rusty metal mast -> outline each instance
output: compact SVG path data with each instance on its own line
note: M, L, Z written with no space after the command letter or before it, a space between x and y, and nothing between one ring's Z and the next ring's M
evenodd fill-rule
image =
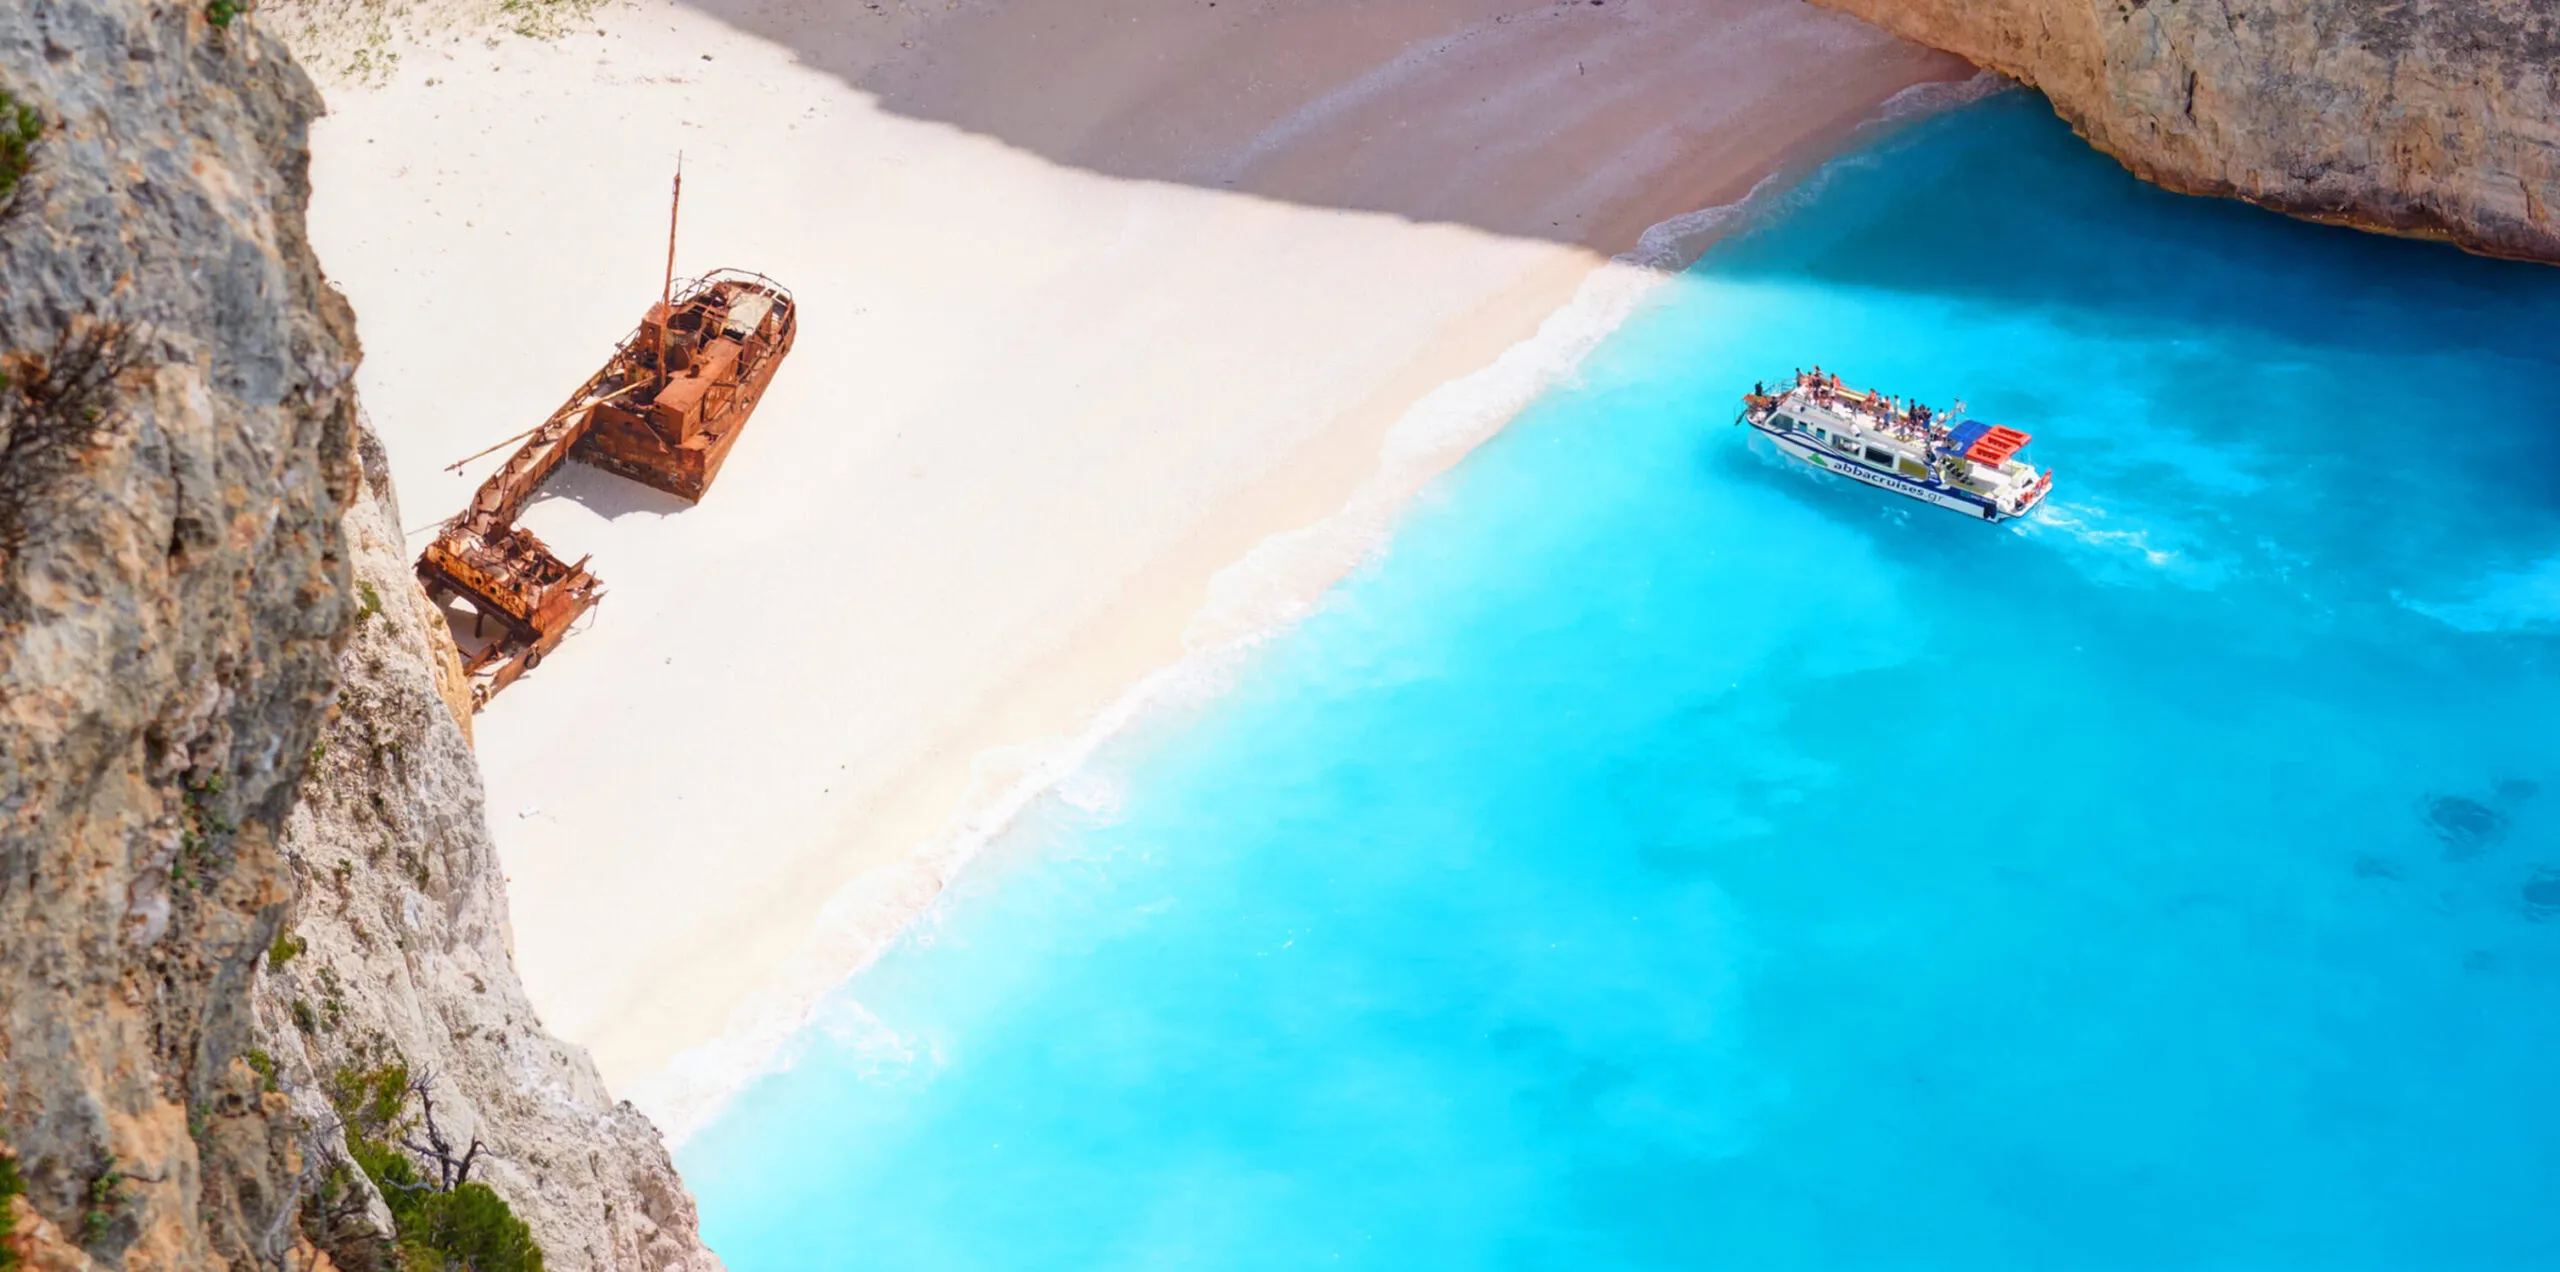
M666 324L672 317L672 284L681 193L681 156L680 152L671 195L669 243L664 281L662 285L661 320L658 326L656 356L656 373L659 386L662 390L667 380L666 351Z

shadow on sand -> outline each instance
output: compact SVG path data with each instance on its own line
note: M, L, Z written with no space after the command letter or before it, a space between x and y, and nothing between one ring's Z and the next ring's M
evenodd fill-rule
M1346 4L1333 0L966 0L950 8L895 3L816 6L771 0L684 0L691 8L774 43L903 117L954 126L1099 175L1245 193L1308 206L1375 212L1621 253L1654 222L1734 200L1784 158L1835 138L1871 113L1873 82L1966 78L1971 66L1796 0L1577 0L1539 5L1510 0L1411 0Z
M571 462L554 472L535 496L533 506L555 499L569 500L610 521L636 514L663 517L686 511L695 505L677 496L583 463Z

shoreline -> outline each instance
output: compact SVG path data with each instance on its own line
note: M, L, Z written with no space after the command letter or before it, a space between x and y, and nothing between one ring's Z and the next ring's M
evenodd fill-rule
M729 1029L711 1043L686 1050L632 1086L627 1096L649 1113L673 1149L717 1117L730 1098L760 1077L789 1068L793 1043L836 993L928 917L949 886L1037 802L1073 782L1096 753L1153 714L1195 707L1221 694L1235 668L1317 610L1335 585L1389 548L1398 519L1413 498L1503 431L1540 396L1568 378L1657 288L1673 280L1711 246L1787 196L1855 138L1979 100L2010 85L1997 75L1978 73L1970 78L1913 84L1882 104L1875 115L1772 171L1738 201L1679 214L1647 228L1638 247L1584 269L1569 300L1548 311L1533 334L1506 347L1492 362L1436 382L1405 406L1365 482L1340 507L1306 524L1274 532L1215 571L1173 657L1136 680L1074 736L1057 743L1001 789L966 798L945 829L894 864L916 876L887 889L851 882L825 903L816 938L793 957L789 983L739 1005Z
M1663 275L1569 242L1094 173L970 131L891 114L798 54L678 6L600 13L619 34L523 45L410 61L386 87L333 90L333 116L315 136L315 240L362 315L370 354L362 379L412 520L430 525L486 467L436 471L549 403L605 332L627 328L632 248L664 234L663 203L560 198L563 187L662 190L661 140L687 146L689 244L679 270L744 263L854 311L811 306L802 341L711 500L674 509L572 469L526 520L565 554L587 553L622 600L481 718L481 746L527 986L543 1015L679 1140L775 1057L816 1002L907 928L988 837L1207 656L1278 633L1379 545L1403 502L1563 374ZM1783 75L1721 105L1769 163L1729 154L1686 177L1727 197L1828 156L1892 97L1961 78L1947 61L1821 15L1736 0L1735 10L1868 50L1868 97L1830 128L1792 117ZM472 363L471 308L443 303L445 292L509 295L527 369L456 384L442 369ZM751 91L821 138L719 141L688 116ZM1626 241L1691 218L1661 218L1641 179L1597 202ZM899 470L962 473L957 490L917 495ZM593 54L597 86L583 96L548 83ZM1303 164L1352 142L1291 135ZM856 370L858 415L820 390ZM1684 91L1691 68L1671 64L1658 91ZM590 145L548 150L547 127ZM1471 381L1494 405L1460 404Z
M658 1071L632 1084L626 1096L649 1113L671 1146L681 1146L747 1084L782 1067L791 1044L826 999L927 918L948 887L1036 802L1072 781L1098 751L1149 715L1214 698L1233 669L1265 642L1281 638L1323 602L1333 585L1386 548L1397 515L1412 496L1502 430L1541 390L1561 380L1660 280L1618 276L1612 270L1641 268L1611 262L1590 268L1573 299L1550 314L1540 333L1511 346L1530 367L1496 364L1443 383L1414 403L1397 428L1423 415L1438 436L1407 439L1401 462L1384 456L1348 502L1311 523L1274 532L1214 572L1169 658L1125 687L1076 734L1049 744L1028 743L973 758L973 777L983 786L990 766L1017 770L994 790L964 795L945 829L886 864L896 878L855 878L825 902L812 940L786 961L788 981L740 1004L728 1029L710 1043L680 1052ZM1425 412L1437 392L1466 390L1478 379L1512 380L1520 395L1480 412ZM1555 356L1539 345L1546 328L1560 321L1580 327L1561 341L1570 352ZM1056 687L1065 677L1027 677ZM1578 312L1588 300L1605 314Z

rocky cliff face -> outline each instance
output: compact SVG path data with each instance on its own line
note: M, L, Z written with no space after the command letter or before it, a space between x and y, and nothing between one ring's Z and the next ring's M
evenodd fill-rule
M357 353L348 307L327 289L303 237L305 125L320 103L281 49L244 31L216 34L197 11L103 0L0 5L0 89L35 107L47 124L0 230L0 345L11 384L0 407L0 907L0 1139L29 1181L18 1215L45 1260L143 1268L218 1268L279 1247L296 1157L281 1107L244 1064L253 969L291 899L277 843L334 680L338 639L353 614L338 522L358 478L348 381Z
M2560 59L2560 7L2549 0L1815 0L1915 40L1946 49L2041 89L2083 136L2147 180L2183 192L2242 198L2293 215L2407 235L2442 238L2484 253L2560 262Z
M552 1272L712 1272L720 1266L695 1237L695 1210L649 1121L608 1094L587 1055L543 1033L510 963L503 875L485 821L480 776L446 690L460 687L460 666L444 624L414 582L387 473L367 436L364 488L345 522L359 615L342 660L343 688L281 842L296 895L282 965L271 959L259 981L256 1032L306 1123L328 1123L328 1076L379 1055L399 1055L416 1077L431 1078L438 1122L454 1143L486 1145L473 1175L494 1187L532 1227Z
M42 127L0 215L0 797L0 1150L26 1178L24 1195L0 1201L0 1233L37 1268L195 1269L314 1266L300 1216L331 1131L307 1086L346 1038L414 1049L441 1102L496 1151L478 1172L518 1209L558 1268L706 1268L689 1205L646 1122L605 1095L583 1057L542 1035L506 966L504 909L467 748L435 698L434 663L380 488L366 489L350 378L358 355L351 316L304 242L306 128L321 101L282 47L246 22L210 23L226 6L122 0L0 4L0 105L29 104ZM281 1022L328 968L329 1030ZM293 918L307 929L305 952L270 970L271 946Z

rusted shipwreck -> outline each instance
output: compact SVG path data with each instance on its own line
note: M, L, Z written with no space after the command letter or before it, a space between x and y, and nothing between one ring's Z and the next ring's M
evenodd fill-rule
M604 594L585 557L565 564L539 538L514 523L548 477L574 459L696 502L706 493L796 336L796 308L791 292L764 275L725 269L677 285L671 271L661 299L597 372L482 483L468 507L444 524L418 560L417 572L429 595L452 620L470 677L475 710L543 660Z

